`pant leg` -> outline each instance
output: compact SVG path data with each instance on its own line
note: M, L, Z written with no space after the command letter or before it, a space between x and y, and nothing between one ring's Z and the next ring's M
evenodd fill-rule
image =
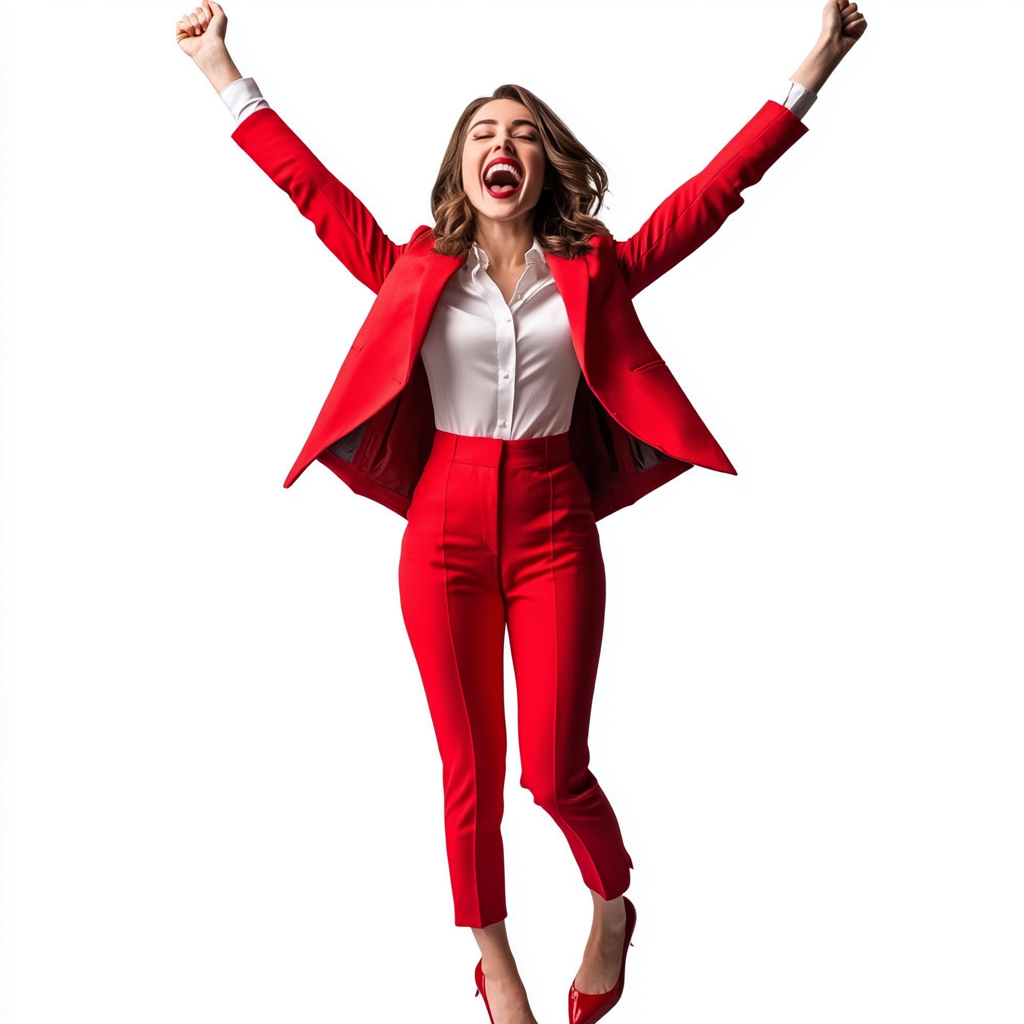
M493 466L472 465L432 455L417 486L402 543L399 578L402 613L422 678L442 761L446 842L457 925L483 927L506 917L503 849L501 835L506 748L503 690L504 609L498 579L495 526L497 510L497 469Z
M501 532L502 572L508 629L516 677L522 785L532 791L535 802L547 811L565 834L586 885L608 900L622 894L629 885L630 860L613 809L589 767L588 732L604 622L605 575L598 534L586 488L573 461L558 466L510 468L502 476Z

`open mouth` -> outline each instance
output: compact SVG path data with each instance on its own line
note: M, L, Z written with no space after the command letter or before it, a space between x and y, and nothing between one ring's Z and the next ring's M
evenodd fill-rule
M523 169L517 161L507 157L503 157L492 161L485 169L483 179L485 190L494 198L505 198L510 197L519 191L524 177Z

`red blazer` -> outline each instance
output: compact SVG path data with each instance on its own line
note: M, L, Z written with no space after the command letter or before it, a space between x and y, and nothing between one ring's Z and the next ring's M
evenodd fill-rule
M566 307L575 351L582 370L569 431L570 450L588 487L596 519L632 503L694 465L729 473L736 473L642 329L631 298L707 240L743 202L740 191L755 182L808 128L781 104L768 101L706 168L669 195L637 233L624 242L596 235L585 258L567 259L548 254L548 264ZM397 245L386 236L361 202L319 162L272 109L249 114L231 136L294 202L328 247L377 297L349 351L305 445L284 484L288 488L314 459L324 463L353 489L404 516L432 446L435 428L428 382L419 352L440 296L465 259L433 254L431 228L419 226L408 243Z

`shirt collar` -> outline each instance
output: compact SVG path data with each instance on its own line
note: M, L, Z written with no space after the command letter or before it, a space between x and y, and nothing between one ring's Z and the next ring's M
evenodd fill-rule
M467 257L467 268L486 270L489 265L489 260L485 252L474 242ZM539 239L535 236L530 249L524 254L527 265L538 263L547 264L546 256L540 244Z
M539 239L535 236L532 246L525 255L527 263L539 262L543 264L547 262L546 256L540 244Z

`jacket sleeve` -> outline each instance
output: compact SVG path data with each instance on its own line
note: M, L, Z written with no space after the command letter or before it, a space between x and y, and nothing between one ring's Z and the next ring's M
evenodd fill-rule
M312 222L318 236L354 276L376 293L397 259L406 247L390 240L364 205L349 189L330 173L273 109L259 109L245 118L233 132L232 138L278 186L288 194L301 213Z
M742 206L741 190L759 181L767 169L808 130L796 116L780 104L769 100L704 170L674 191L630 239L615 242L615 253L632 298L696 249L715 233L730 214Z

